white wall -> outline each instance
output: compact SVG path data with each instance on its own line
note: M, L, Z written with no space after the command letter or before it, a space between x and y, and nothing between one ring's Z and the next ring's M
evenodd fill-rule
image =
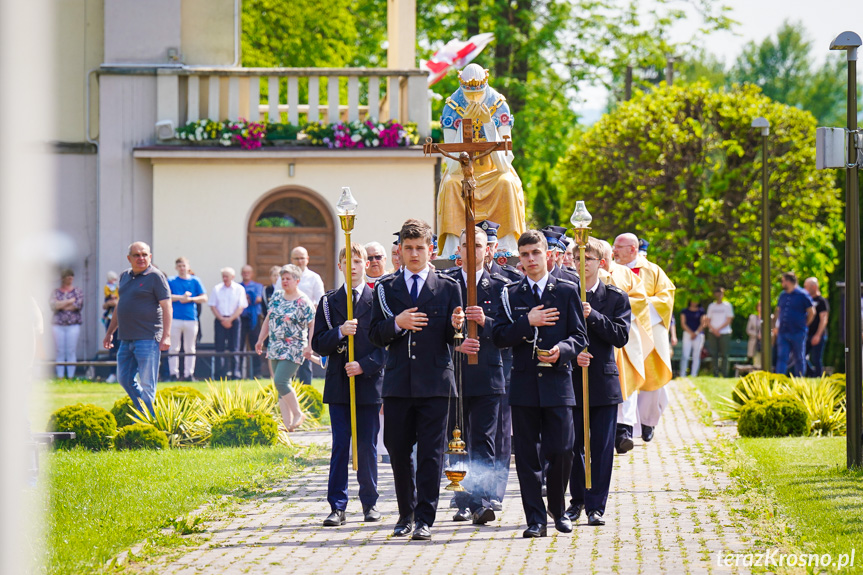
M375 240L389 246L393 239L392 232L397 231L405 220L412 217L425 219L431 224L434 218L434 158L423 158L421 152L400 152L396 157L381 150L379 157L351 157L350 152L333 153L329 158L264 159L267 153L246 153L248 159L223 160L190 158L181 160L153 158L153 244L154 262L171 274L175 257L183 254L190 259L193 268L209 292L220 280L220 268L229 266L239 270L246 262L248 221L257 202L270 191L284 186L300 186L316 191L332 208L332 215L336 225L335 253L344 243L335 210L342 186L349 185L360 205L352 240L363 243ZM205 310L202 323L204 341L212 341L212 314ZM289 178L288 163L295 163L295 176Z

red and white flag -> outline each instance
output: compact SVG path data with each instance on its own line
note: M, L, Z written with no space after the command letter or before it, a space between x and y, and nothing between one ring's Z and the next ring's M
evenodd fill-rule
M442 79L451 67L461 68L470 63L495 37L492 33L477 34L466 41L455 39L450 41L433 55L431 59L420 63L420 68L429 71L428 82L429 87Z

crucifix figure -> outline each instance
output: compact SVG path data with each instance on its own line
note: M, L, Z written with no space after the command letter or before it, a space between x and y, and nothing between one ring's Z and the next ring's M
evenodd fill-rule
M466 231L467 253L462 256L467 258L468 264L466 271L467 277L467 306L477 306L475 238L473 231L475 226L474 193L476 185L473 175L473 164L475 160L486 157L494 152L504 152L512 150L512 142L507 136L501 142L473 142L473 120L465 118L461 123L463 138L463 143L436 144L429 137L423 147L424 154L438 153L460 163L463 172L462 189L462 196L465 207L465 219L464 228ZM468 338L477 339L477 326L475 321L468 321ZM478 355L468 355L468 364L477 365Z

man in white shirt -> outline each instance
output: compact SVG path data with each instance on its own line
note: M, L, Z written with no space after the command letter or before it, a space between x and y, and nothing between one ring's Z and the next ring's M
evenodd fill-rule
M323 282L320 275L308 268L309 260L308 252L304 247L298 246L291 251L291 262L302 270L302 275L298 285L299 290L306 294L316 308L325 291ZM297 371L296 377L302 385L310 385L312 380L312 365L310 359L306 359Z
M731 323L734 317L733 307L729 302L723 301L724 295L724 288L716 287L713 293L715 301L708 306L706 314L708 327L707 340L707 346L712 361L714 377L728 377L729 368L728 363L729 346L732 332ZM720 360L722 365L720 370Z
M242 312L248 305L245 289L239 283L234 282L235 272L233 268L227 267L221 270L222 283L216 285L213 290L213 296L209 301L209 305L215 317L214 326L214 343L216 352L228 351L235 352L239 350L240 336L240 316ZM239 356L233 356L229 359L225 357L217 357L215 361L216 369L216 378L233 379L240 379Z

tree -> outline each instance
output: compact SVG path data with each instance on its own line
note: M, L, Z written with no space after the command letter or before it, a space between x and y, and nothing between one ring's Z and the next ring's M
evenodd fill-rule
M832 174L816 171L812 141L816 121L809 112L770 100L752 85L717 91L703 83L686 86L661 86L651 93L640 93L602 118L575 142L558 166L559 182L570 182L566 190L568 203L585 198L593 215L596 236L610 239L625 230L650 240L651 258L664 267L678 287L679 308L687 298L706 300L717 283L731 289L727 297L741 313L750 313L759 297L760 269L760 135L749 127L753 117L764 116L771 122L770 163L771 262L774 270L795 270L799 275L826 278L836 265L837 245L844 233L841 196Z

